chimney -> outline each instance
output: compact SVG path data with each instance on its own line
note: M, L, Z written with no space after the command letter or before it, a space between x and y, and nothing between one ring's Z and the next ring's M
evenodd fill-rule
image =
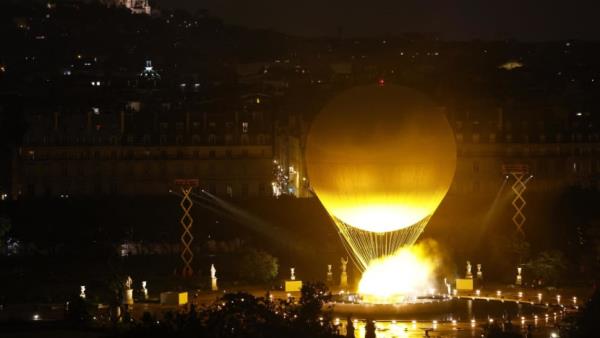
M185 119L186 117L185 124L185 128L186 134L189 134L190 128L190 112L188 111L186 111L186 114Z
M87 129L86 127L87 132L89 132L91 131L92 119L92 113L93 112L89 111L87 113Z
M497 124L497 129L498 131L502 131L503 129L503 110L500 106L499 108L497 108L498 117Z
M55 111L54 113L53 128L55 132L57 132L59 127L59 115L58 111Z
M121 110L120 115L120 133L123 134L124 134L125 128L125 111L123 110Z

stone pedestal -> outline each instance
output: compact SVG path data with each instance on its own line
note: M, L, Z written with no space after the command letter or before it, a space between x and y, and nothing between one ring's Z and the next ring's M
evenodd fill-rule
M522 279L521 272L522 274L522 269L523 268L519 267L517 269L517 274L515 284L519 286L522 285Z
M347 273L348 272L344 271L341 273L340 282L340 288L343 289L347 289L348 287L348 280Z
M285 291L288 292L300 292L303 284L302 281L296 280L286 280L285 283Z
M184 305L188 303L188 293L186 292L162 292L160 295L160 304L163 305Z
M214 291L218 291L217 279L218 278L214 277L212 278L211 279L211 290Z
M134 304L133 293L133 289L125 289L123 293L123 304L129 305L133 305Z
M456 286L455 290L462 291L472 291L474 287L472 278L465 278L461 279L456 279L455 284L456 282Z

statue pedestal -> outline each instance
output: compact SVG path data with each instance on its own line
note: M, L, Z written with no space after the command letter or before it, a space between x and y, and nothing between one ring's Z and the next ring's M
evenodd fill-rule
M300 292L302 287L302 281L296 280L286 280L285 283L285 291L288 292Z
M128 290L124 290L123 296L123 304L132 305L134 304L133 295L133 289L126 289Z
M456 279L456 286L455 290L462 291L472 291L474 287L472 278L466 278L462 279Z
M515 285L520 285L518 286L522 285L522 277L521 275L517 275L515 283Z
M211 278L211 290L214 291L218 291L217 278L215 277L213 278Z
M188 302L188 293L186 292L162 292L160 295L160 304L163 305L186 305Z
M347 272L343 271L341 274L340 283L340 288L343 289L347 289L348 287L348 281Z
M333 274L330 272L327 273L327 277L326 279L327 283L332 283L333 281Z

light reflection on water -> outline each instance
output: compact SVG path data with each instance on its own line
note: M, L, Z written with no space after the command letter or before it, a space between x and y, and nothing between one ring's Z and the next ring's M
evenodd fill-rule
M403 338L424 337L427 330L430 337L451 337L456 338L477 337L481 337L483 330L482 326L486 324L486 321L479 321L473 324L469 322L446 322L435 324L432 322L419 322L415 323L407 322L403 322L377 321L376 325L376 338ZM530 319L524 325L516 324L520 321L514 321L513 325L524 334L527 332L527 325L531 324L537 335L545 336L549 336L549 332L553 332L554 328L553 324L542 321L538 322ZM367 323L361 320L354 324L355 328L354 338L364 338L366 333L365 325ZM346 324L343 320L340 325L339 333L346 337Z
M548 333L552 330L555 323L550 316L550 321L544 320L546 309L528 304L481 300L463 300L455 300L436 310L445 310L434 313L421 313L417 315L413 314L413 319L407 319L411 316L408 312L382 313L375 306L365 306L362 312L357 313L357 307L343 309L354 311L350 313L340 313L340 311L334 311L338 317L337 321L342 335L346 334L347 315L353 315L355 328L354 337L359 338L365 337L366 318L371 318L375 320L376 338L394 338L425 337L425 331L434 329L428 333L430 337L480 337L483 332L483 326L491 320L500 323L510 320L513 326L524 333L529 325L538 332ZM536 317L543 318L540 320L533 319Z

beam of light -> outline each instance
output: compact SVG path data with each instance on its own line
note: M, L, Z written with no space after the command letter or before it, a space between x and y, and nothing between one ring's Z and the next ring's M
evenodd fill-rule
M306 251L307 244L302 242L296 237L282 229L271 225L267 222L216 196L205 191L200 194L192 192L190 195L193 201L203 208L211 211L218 215L231 220L251 230L264 236L272 242L286 248L301 252ZM172 193L180 197L182 195L173 189Z
M504 191L505 186L506 186L509 179L509 178L510 177L506 176L501 185L492 203L488 209L483 219L483 223L484 227L482 227L482 229L486 227L485 226L489 225L489 223L493 217L492 217L498 207L504 199L501 198ZM506 200L508 200L508 197L505 197ZM508 193L507 196L509 196Z

